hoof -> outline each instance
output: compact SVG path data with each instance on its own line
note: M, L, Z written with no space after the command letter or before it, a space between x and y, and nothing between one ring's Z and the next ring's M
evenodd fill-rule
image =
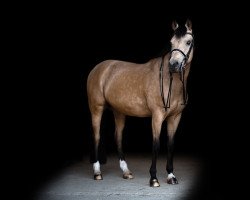
M174 177L170 178L168 178L167 181L168 184L172 184L175 185L173 184L178 184L178 182L176 178Z
M94 176L94 180L103 180L102 175L100 174L95 174Z
M127 172L129 173L124 173L123 176L124 179L133 179L134 178L131 172Z
M150 187L159 187L160 185L157 179L150 179Z

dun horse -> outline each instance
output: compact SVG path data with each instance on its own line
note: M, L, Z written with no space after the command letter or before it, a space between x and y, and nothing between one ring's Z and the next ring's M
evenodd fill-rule
M187 99L186 90L186 84L193 55L193 48L194 40L192 32L192 24L190 20L186 20L185 26L179 26L176 21L173 21L172 26L174 33L171 39L171 51L164 56L149 60L147 63L141 64L115 60L107 60L100 63L90 72L87 82L87 90L89 106L91 114L95 146L95 162L93 163L94 177L95 180L103 180L98 159L98 149L100 138L100 125L102 116L104 109L107 105L112 108L114 114L115 124L115 134L118 150L120 166L123 173L123 178L128 179L133 179L132 174L127 165L122 149L122 134L125 123L125 116L147 117L152 116L152 122L153 145L152 156L152 163L149 171L151 176L149 183L151 187L160 187L156 174L156 164L158 152L160 147L159 139L163 120L167 121L168 142L167 163L166 167L167 175L167 183L172 184L177 184L178 182L173 172L173 158L174 136L181 118L182 112L186 104Z

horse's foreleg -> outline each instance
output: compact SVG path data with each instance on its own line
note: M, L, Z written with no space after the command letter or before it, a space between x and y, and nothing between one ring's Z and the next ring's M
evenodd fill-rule
M94 163L93 162L94 178L96 180L103 180L100 168L100 164L98 158L98 149L100 141L100 127L103 110L103 107L101 106L97 106L95 109L91 110L92 120L93 132L95 148Z
M158 154L160 147L160 143L159 139L160 135L162 122L162 118L160 117L161 116L156 114L152 116L152 128L153 140L152 157L152 163L150 169L150 176L151 174L150 182L150 186L153 187L159 187L160 185L158 180L156 176L157 171L156 169L156 165Z
M117 144L118 153L120 165L121 170L122 168L123 174L123 178L126 179L132 179L133 177L131 172L128 168L122 148L122 135L125 124L125 115L116 111L114 111L115 123L116 127L115 131L115 135Z
M178 184L178 182L173 172L173 163L174 145L174 136L178 126L179 122L180 122L181 114L180 114L176 116L172 116L167 119L167 123L168 139L168 144L167 151L168 149L167 156L167 162L166 169L168 174L167 181L168 184Z

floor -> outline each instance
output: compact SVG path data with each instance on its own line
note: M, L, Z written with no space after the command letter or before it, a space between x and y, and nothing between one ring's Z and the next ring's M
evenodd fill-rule
M90 200L107 199L113 200L122 199L120 200L136 199L140 200L155 199L159 200L164 199L172 200L183 199L190 199L190 197L198 191L199 178L201 175L202 164L201 160L189 155L176 155L174 161L175 175L179 182L177 185L170 185L166 183L166 172L165 170L166 160L164 156L159 156L157 164L157 176L160 183L160 187L154 188L149 187L149 169L151 162L151 158L150 154L127 155L126 159L129 168L132 172L135 178L131 180L126 180L122 178L122 173L119 167L119 163L117 157L114 155L108 155L108 159L106 164L101 166L103 176L103 180L99 181L93 180L93 175L92 166L87 159L71 165L56 175L48 182L39 189L34 196L33 200L78 200L86 199Z

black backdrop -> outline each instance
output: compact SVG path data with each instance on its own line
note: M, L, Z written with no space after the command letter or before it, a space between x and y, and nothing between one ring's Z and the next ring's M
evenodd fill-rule
M75 161L90 158L92 146L90 115L87 104L86 89L86 81L88 73L97 63L106 59L117 59L141 63L145 62L161 53L165 48L169 48L168 43L172 33L171 22L175 19L183 24L187 18L192 19L195 39L195 51L188 83L189 102L184 111L182 119L176 135L176 151L197 155L201 157L205 164L204 177L204 188L201 192L202 199L211 197L222 198L226 193L229 180L228 172L234 171L235 159L231 168L227 168L231 157L235 157L229 140L234 140L232 135L227 134L230 121L222 122L222 112L224 116L228 107L224 106L228 98L224 98L228 91L228 83L224 76L223 63L220 59L221 55L215 47L226 43L218 38L224 32L230 28L228 21L232 21L232 17L221 14L221 9L207 3L198 3L194 6L189 4L146 4L142 5L126 4L114 4L113 6L93 3L93 5L70 6L66 5L41 5L28 12L23 14L23 18L17 20L20 24L17 29L21 33L18 38L19 50L23 51L21 47L26 47L20 59L22 67L17 69L18 82L15 87L15 99L18 105L18 111L16 128L20 133L15 134L15 149L13 158L17 159L19 176L17 182L21 184L23 194L29 194L36 189L60 169ZM150 118L143 119L128 117L124 137L124 147L126 153L151 152L151 135ZM103 121L103 142L107 153L115 152L113 119L111 111L105 111ZM162 153L166 148L166 134L162 134ZM166 132L166 125L163 125L163 133ZM220 188L223 181L225 187ZM213 174L219 175L213 178Z

